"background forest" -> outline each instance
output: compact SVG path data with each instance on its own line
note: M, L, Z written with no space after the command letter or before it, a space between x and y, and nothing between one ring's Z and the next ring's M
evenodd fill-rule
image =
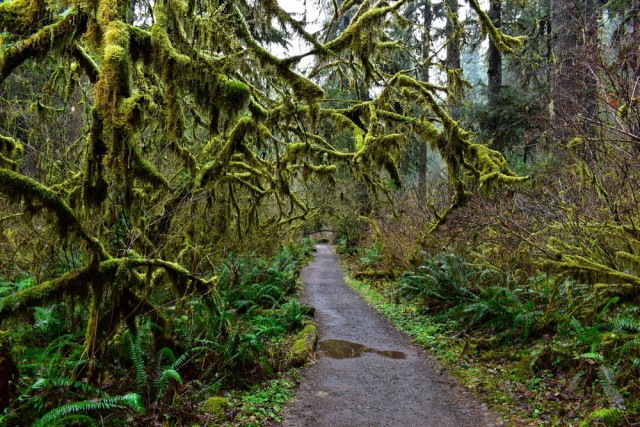
M261 425L277 417L296 380L291 368L307 361L316 332L308 316L314 310L297 302L298 274L313 246L308 236L321 229L335 229L338 248L349 258L353 285L437 355L464 372L471 388L498 393L490 396L514 424L577 425L636 425L639 421L640 369L640 243L638 199L640 188L640 3L636 0L489 0L433 0L298 2L224 0L8 0L0 5L0 425L216 425Z

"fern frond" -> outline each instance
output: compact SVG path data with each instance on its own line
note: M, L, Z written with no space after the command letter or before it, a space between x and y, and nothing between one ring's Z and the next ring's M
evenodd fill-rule
M175 355L171 349L167 347L163 347L158 351L157 356L157 361L159 367L165 366L165 365L164 361L168 362L168 364L174 363L176 359Z
M569 323L570 325L576 333L577 334L580 341L586 341L588 338L587 330L586 329L579 320L578 320L574 317L572 317Z
M143 353L141 341L141 332L135 339L132 333L128 331L126 335L126 348L133 363L136 374L136 385L139 392L147 385L147 379L146 368L143 357Z
M638 338L625 342L621 350L621 357L625 355L629 352L630 349L640 349L640 338Z
M17 425L18 423L17 417L18 418L15 414L11 414L3 415L0 414L0 427L9 427L13 425Z
M107 395L107 393L100 389L92 386L83 382L64 377L60 377L58 378L39 378L30 388L30 390L38 390L44 388L52 387L74 389L87 393L93 393L99 395Z
M614 374L613 370L605 366L601 366L599 370L598 375L604 391L608 399L611 406L618 409L624 409L624 399L622 396L615 383Z
M198 346L190 349L184 353L179 357L170 365L170 369L176 370L183 365L195 354L206 350L207 348L204 346Z
M184 384L181 376L176 370L172 369L168 369L163 371L161 376L156 382L157 394L156 396L158 399L162 397L167 386L172 379L180 384Z
M612 330L620 332L625 331L636 332L640 332L640 319L637 318L619 317L610 322L609 326Z
M578 356L581 358L596 362L603 363L604 361L604 356L598 353L585 353Z
M101 412L122 409L131 409L137 412L141 413L145 412L140 395L136 393L130 393L122 396L105 397L100 399L77 402L66 404L54 409L46 414L32 425L35 427L40 427L49 426L65 417L77 414L84 414L94 412Z

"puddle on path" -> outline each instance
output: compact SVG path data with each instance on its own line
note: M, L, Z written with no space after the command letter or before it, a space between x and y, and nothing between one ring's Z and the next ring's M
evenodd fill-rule
M342 359L359 357L365 353L374 353L387 358L396 359L406 359L406 354L399 351L379 350L365 346L360 344L338 339L329 339L319 342L319 349L325 356L336 359Z

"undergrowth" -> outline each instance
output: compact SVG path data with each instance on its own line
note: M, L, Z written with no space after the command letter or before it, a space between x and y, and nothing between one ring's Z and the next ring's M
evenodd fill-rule
M4 323L8 331L0 332L0 361L4 367L11 363L17 368L13 374L10 405L0 416L0 426L55 425L148 425L160 423L167 425L260 425L268 420L277 420L284 403L290 398L295 379L289 352L297 338L296 334L307 322L308 309L297 301L299 272L312 248L312 241L304 241L300 244L283 247L270 261L248 254L239 256L231 254L209 274L219 277L218 285L210 297L183 297L161 306L159 316L151 312L134 322L121 324L114 335L108 338L100 360L88 361L83 345L87 321L87 308L72 301L36 308L27 318ZM32 278L25 277L12 281L0 280L0 305L3 297L33 285ZM89 363L97 363L98 377L87 377ZM152 295L151 299L166 300L166 295Z
M592 301L588 287L566 278L540 275L521 281L485 266L474 264L454 254L424 255L424 262L395 281L365 281L349 279L348 283L400 328L410 334L416 342L433 353L456 373L467 388L472 389L488 401L513 425L585 426L596 425L616 426L634 425L640 421L640 384L638 380L640 372L640 324L637 306L623 304L616 296L600 302Z

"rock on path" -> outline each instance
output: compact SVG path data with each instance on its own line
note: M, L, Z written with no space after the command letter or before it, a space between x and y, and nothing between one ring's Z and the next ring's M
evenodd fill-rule
M359 295L345 284L342 270L329 245L318 245L315 258L303 271L304 287L302 300L315 308L320 336L317 362L306 369L302 383L297 393L297 400L286 410L284 426L292 427L403 426L429 427L466 426L493 426L500 425L486 407L475 400L436 362L415 346L385 318L368 305Z

